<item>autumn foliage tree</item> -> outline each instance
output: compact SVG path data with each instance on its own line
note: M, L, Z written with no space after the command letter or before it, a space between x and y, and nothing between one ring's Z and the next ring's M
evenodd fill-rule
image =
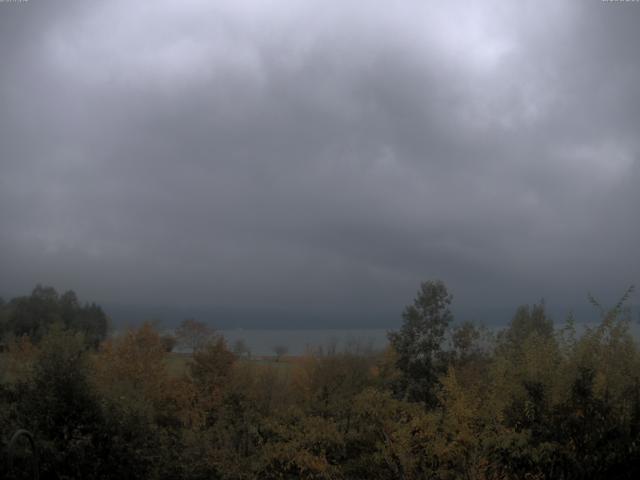
M39 336L11 337L0 357L0 446L7 445L6 433L25 427L35 434L42 456L41 478L92 479L120 478L202 480L302 479L307 480L406 480L627 479L637 478L640 471L640 351L631 330L631 313L626 307L629 291L613 309L598 308L603 315L599 324L579 327L572 316L556 328L542 304L519 307L507 327L490 333L470 323L451 324L450 295L442 282L423 283L413 304L405 309L402 329L390 335L390 345L382 352L353 348L309 349L305 355L280 362L240 358L230 351L222 335L210 335L191 354L168 352L162 337L150 323L109 338L97 351L84 339L85 334L56 321ZM0 472L6 472L6 458L0 454Z
M215 333L211 327L204 323L194 319L184 319L175 330L175 335L178 345L182 348L190 352L195 352L204 347L211 341Z

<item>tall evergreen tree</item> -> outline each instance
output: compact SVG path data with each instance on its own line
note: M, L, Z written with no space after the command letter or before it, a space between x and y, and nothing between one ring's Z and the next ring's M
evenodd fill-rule
M445 356L442 347L446 331L453 318L449 307L453 298L441 280L433 280L422 283L413 304L407 306L403 313L404 322L399 332L389 333L389 339L397 354L397 366L402 374L396 386L397 393L412 401L422 401L428 406L433 406L437 401L435 391L439 376L446 371L446 365Z

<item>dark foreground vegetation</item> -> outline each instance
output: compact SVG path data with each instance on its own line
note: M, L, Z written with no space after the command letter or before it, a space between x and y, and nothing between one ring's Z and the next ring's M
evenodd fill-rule
M389 335L389 348L380 354L353 347L345 351L317 350L297 359L285 358L278 362L258 362L231 352L221 337L212 334L199 322L184 322L176 340L194 348L184 369L174 369L173 338L163 337L149 323L113 338L106 338L106 318L97 305L80 305L72 292L59 296L54 290L38 287L31 296L0 304L0 318L5 350L0 356L0 433L3 439L0 477L29 478L30 451L20 448L12 473L7 473L6 443L11 433L23 427L33 433L40 452L41 479L118 479L597 479L638 478L640 463L640 354L629 330L630 314L623 308L628 294L611 311L603 311L600 325L577 332L571 318L555 330L542 305L519 307L508 327L494 335L471 324L454 325L449 309L451 298L442 282L427 282L422 284L414 303L405 310L402 329Z

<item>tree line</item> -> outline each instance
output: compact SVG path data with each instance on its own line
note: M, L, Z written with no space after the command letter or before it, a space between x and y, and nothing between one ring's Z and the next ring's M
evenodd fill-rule
M34 342L38 342L49 330L54 324L59 324L70 330L82 333L86 343L96 348L106 338L108 331L108 319L102 308L94 303L81 304L75 292L71 290L60 294L52 287L37 285L29 295L14 298L7 302L0 298L0 339L6 340L12 337L27 337Z
M404 310L402 328L389 334L389 345L382 353L355 346L343 350L319 349L276 363L251 361L232 352L222 336L209 333L204 341L197 341L184 369L177 371L162 335L149 323L115 337L87 341L93 331L82 322L64 320L58 300L47 303L57 312L48 327L16 331L4 304L2 325L11 331L0 369L0 430L6 443L8 433L22 427L33 433L39 446L41 478L250 479L586 479L637 478L640 468L640 354L630 330L631 315L626 306L631 288L611 310L590 299L601 312L600 324L579 330L572 316L555 328L542 303L518 308L508 326L495 333L471 323L455 323L450 308L453 298L441 281L423 282L412 304ZM16 467L11 475L29 474Z

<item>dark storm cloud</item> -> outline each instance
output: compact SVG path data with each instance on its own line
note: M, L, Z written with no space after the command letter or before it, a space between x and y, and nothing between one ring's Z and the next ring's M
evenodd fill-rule
M214 5L194 0L185 2L83 2L0 4L0 103L0 206L2 266L0 290L6 295L24 292L38 281L75 289L82 295L108 302L322 309L333 307L372 313L398 309L410 299L420 280L440 276L452 287L458 301L470 305L518 304L546 296L552 303L573 302L588 290L614 295L639 277L637 206L640 202L639 181L640 63L636 60L638 4L533 2L445 3L408 2L396 7L358 2L231 2Z

